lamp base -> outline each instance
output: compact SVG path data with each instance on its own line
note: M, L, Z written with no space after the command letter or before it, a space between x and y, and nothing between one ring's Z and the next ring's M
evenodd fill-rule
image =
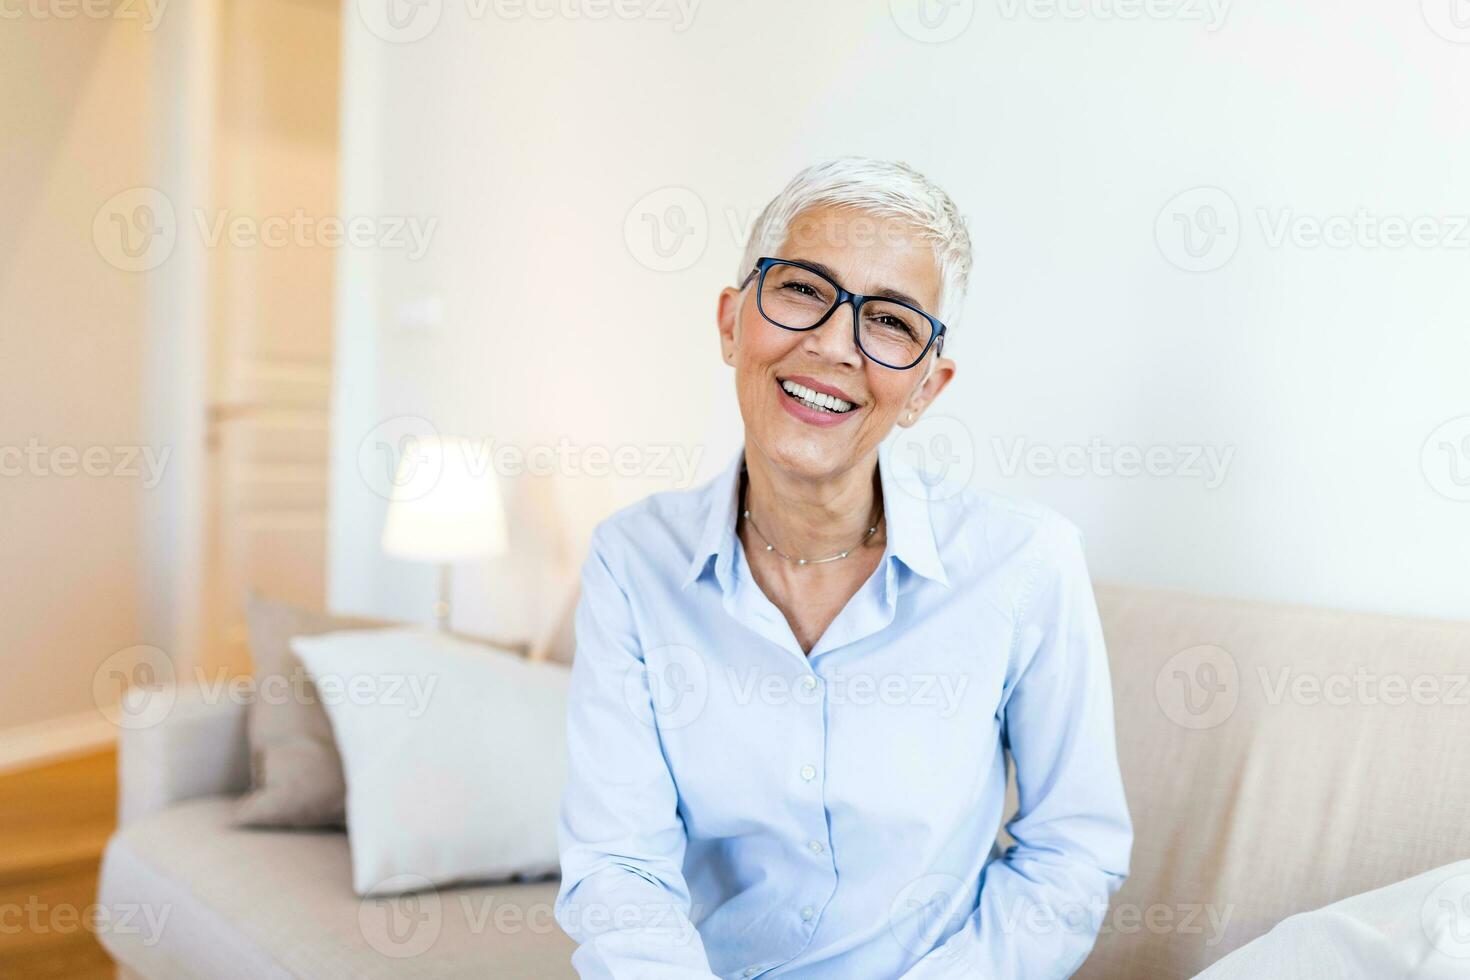
M452 566L447 563L442 563L439 570L439 597L434 607L436 628L443 632L450 631L451 616Z

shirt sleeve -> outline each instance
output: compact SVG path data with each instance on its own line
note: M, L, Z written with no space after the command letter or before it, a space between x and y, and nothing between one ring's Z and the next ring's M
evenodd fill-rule
M701 938L690 917L690 895L681 869L688 839L677 809L678 795L661 746L646 670L627 595L615 579L597 533L581 574L581 592L575 616L576 645L568 704L568 772L558 827L562 878L555 906L556 921L579 945L571 961L581 978L659 980L713 978Z
M1015 766L1019 807L1006 829L1015 842L983 872L977 909L955 935L921 959L905 977L921 980L944 977L1063 978L1078 970L1092 949L1112 895L1127 876L1133 834L1117 762L1110 677L1101 626L1077 528L1058 515L1049 515L1041 530L1039 555L1019 604L1018 622L1001 710L1003 740Z

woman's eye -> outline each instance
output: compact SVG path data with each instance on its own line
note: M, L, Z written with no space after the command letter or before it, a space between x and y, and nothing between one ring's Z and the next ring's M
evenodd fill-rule
M891 315L881 315L875 318L878 325L887 329L899 331L908 334L912 336L914 332L907 323L896 317Z
M782 288L786 290L794 291L804 296L816 296L816 290L804 283L798 282L788 282Z

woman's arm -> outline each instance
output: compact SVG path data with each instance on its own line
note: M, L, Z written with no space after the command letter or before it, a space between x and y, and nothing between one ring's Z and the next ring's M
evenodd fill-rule
M575 617L576 645L568 713L568 775L559 824L562 879L554 913L562 928L580 944L572 963L582 978L632 978L662 980L713 977L701 939L690 918L690 899L681 868L687 843L675 787L661 748L644 662L626 594L610 571L600 533L595 535L582 571L581 594Z
M978 908L960 931L921 960L907 976L914 979L941 977L1063 978L1078 970L1090 951L1113 894L1127 875L1132 833L1116 757L1111 687L1103 636L1077 527L1051 514L1039 533L1037 555L1021 602L1001 710L1002 737L1015 765L1020 807L1006 828L1016 843L984 870Z

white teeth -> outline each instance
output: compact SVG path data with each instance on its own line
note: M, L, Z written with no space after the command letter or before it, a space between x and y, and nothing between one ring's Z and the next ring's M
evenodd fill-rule
M838 413L842 413L850 410L855 406L851 403L824 393L817 392L804 386L791 381L781 381L784 390L811 408Z

